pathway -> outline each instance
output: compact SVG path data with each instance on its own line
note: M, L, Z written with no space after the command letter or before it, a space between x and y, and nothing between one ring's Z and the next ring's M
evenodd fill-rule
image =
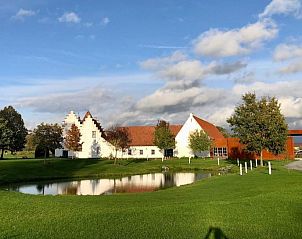
M291 163L290 163L287 165L285 166L289 169L293 169L297 170L302 171L302 160L298 161L295 161Z

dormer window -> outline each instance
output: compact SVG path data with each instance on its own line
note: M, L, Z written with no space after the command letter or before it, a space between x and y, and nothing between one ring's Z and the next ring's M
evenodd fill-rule
M92 138L96 138L96 131L92 131Z

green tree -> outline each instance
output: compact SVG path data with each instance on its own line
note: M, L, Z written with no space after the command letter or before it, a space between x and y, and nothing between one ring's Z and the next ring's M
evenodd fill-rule
M72 124L70 129L68 130L64 140L64 144L67 149L75 152L83 150L82 149L82 143L80 143L81 138L81 134L79 128L74 124Z
M47 154L50 150L51 151L53 155L55 153L55 149L60 148L62 148L63 137L62 134L62 127L57 124L46 124L42 123L36 127L33 132L33 142L36 147L38 147L44 150L45 157L45 159Z
M222 133L225 138L229 138L233 136L227 131L228 130L220 126L216 126L217 129Z
M240 138L241 143L245 144L246 150L250 152L254 152L260 155L261 163L263 167L263 161L262 152L264 149L276 154L278 154L284 151L287 138L288 130L287 124L284 117L280 111L280 105L275 97L263 97L259 100L257 100L255 93L248 93L242 96L243 103L235 108L235 111L231 117L227 120L236 136Z
M169 127L169 123L163 120L159 120L155 128L154 135L154 143L161 151L165 152L165 150L172 149L176 148L175 147L175 137L172 133Z
M24 125L24 122L21 115L11 106L8 106L1 110L0 111L0 132L0 143L1 155L1 159L3 159L3 155L5 150L9 150L13 153L19 151L20 151L24 148L26 135L27 135L27 130Z
M199 152L210 150L210 149L212 142L208 135L201 130L195 130L194 132L189 135L189 146L194 153L201 153Z
M117 154L118 150L124 150L130 147L129 146L129 145L131 142L127 128L123 127L119 127L116 125L114 126L113 126L107 131L106 138L110 144L114 147L115 151L115 157L114 164L116 164L117 158Z

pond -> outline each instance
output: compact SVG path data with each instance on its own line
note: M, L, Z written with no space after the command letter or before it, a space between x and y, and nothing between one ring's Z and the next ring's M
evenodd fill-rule
M190 184L194 182L211 176L211 173L170 173L167 172L163 173L155 173L139 175L130 176L117 179L89 179L72 181L58 182L39 183L12 185L6 188L10 191L15 191L28 194L41 195L108 195L116 193L149 192L176 186L177 187L184 185Z

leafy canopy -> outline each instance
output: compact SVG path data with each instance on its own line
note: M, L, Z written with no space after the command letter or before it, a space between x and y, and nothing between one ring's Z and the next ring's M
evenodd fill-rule
M3 151L5 150L9 150L12 152L20 151L24 148L26 135L27 135L27 130L24 125L24 122L21 115L11 106L8 106L1 110L0 111L0 149L2 150L1 157L2 159L3 155Z
M72 124L70 129L68 130L66 135L65 137L64 144L67 149L74 151L81 151L82 149L82 143L80 143L81 138L81 134L79 128L74 124Z
M53 154L56 148L62 148L63 137L62 134L62 127L57 124L47 124L41 123L41 124L37 126L34 130L33 135L33 143L40 148L41 148L46 152L51 151Z
M278 154L284 151L287 138L288 130L287 124L284 117L280 111L280 105L275 97L262 97L261 99L257 100L255 93L248 93L242 96L243 103L235 108L235 111L231 117L227 120L236 136L240 138L241 143L246 144L246 150L250 152L254 152L261 155L262 150L265 149L275 154Z
M194 132L189 135L189 146L193 152L200 152L204 151L209 150L212 143L211 139L208 136L208 135L201 130L195 130Z
M159 120L156 127L155 126L154 139L154 143L158 148L162 150L173 149L175 148L175 138L171 131L169 127L169 123L163 120Z

